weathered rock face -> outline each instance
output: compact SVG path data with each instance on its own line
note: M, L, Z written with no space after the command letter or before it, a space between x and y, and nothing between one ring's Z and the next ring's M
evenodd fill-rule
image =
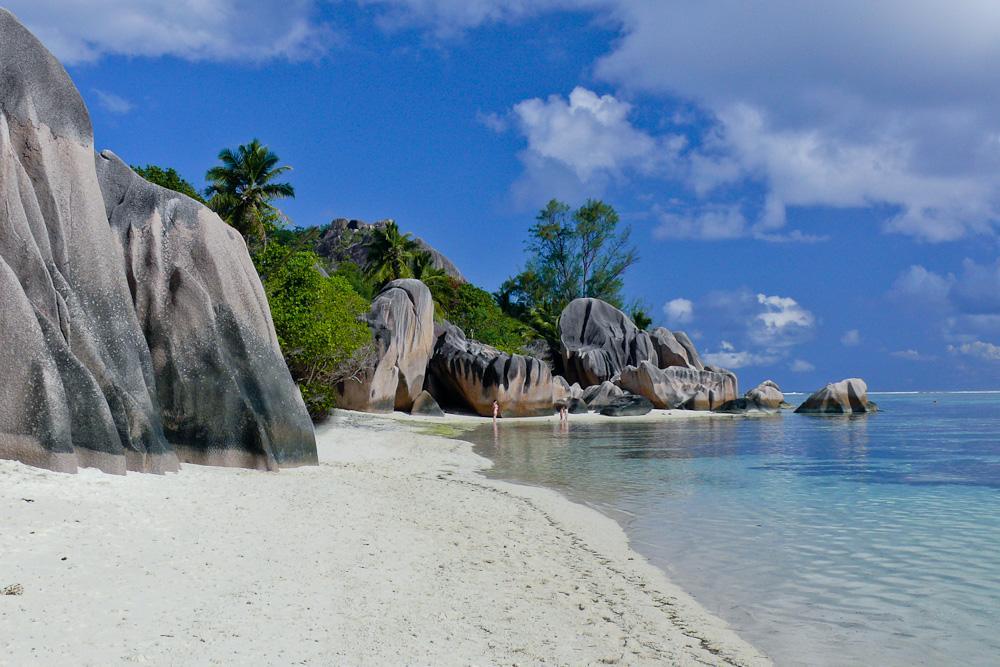
M556 395L555 382L547 365L537 359L520 355L509 355L475 341L468 340L460 329L448 323L438 326L437 342L428 369L428 389L442 406L468 407L481 416L492 416L492 401L498 401L502 417L515 417L552 414Z
M778 385L774 382L770 380L766 380L756 387L746 393L745 398L749 401L764 409L779 410L784 402L784 397Z
M863 413L875 411L874 405L868 401L866 384L862 379L852 378L829 384L813 394L795 410L796 413L815 414L840 414Z
M653 404L647 399L641 396L629 394L625 394L614 399L600 410L600 415L617 417L626 416L639 416L647 414L654 408Z
M658 359L658 366L662 368L675 367L698 368L692 361L688 348L681 344L674 333L663 327L659 327L649 334ZM693 346L688 339L689 346L693 350ZM684 332L679 332L686 339ZM694 357L697 358L697 352Z
M585 389L583 393L582 398L591 410L598 411L608 405L615 399L624 395L625 393L620 387L609 381L605 381L598 385L594 385Z
M328 229L317 242L315 249L317 253L335 263L350 261L362 267L366 267L368 263L368 256L375 230L393 221L383 220L370 224L359 220L337 219L332 221ZM448 258L422 239L417 237L413 240L426 252L430 254L433 266L444 271L450 276L462 282L467 282L457 267Z
M208 465L233 465L266 469L316 462L314 431L304 405L284 362L271 319L267 300L241 236L208 208L184 196L145 181L109 150L96 157L96 169L109 222L124 254L125 273L139 325L148 344L165 435L183 460Z
M581 398L575 397L571 397L566 407L570 414L586 414L590 411L588 406Z
M676 330L673 334L676 340L686 352L690 367L703 371L705 367L697 351L695 346L685 332Z
M426 391L422 391L416 398L413 403L411 410L411 414L416 415L443 417L445 413L443 411L430 393Z
M573 300L560 315L559 326L563 363L566 377L569 382L575 382L586 388L614 378L623 368L630 365L635 366L644 361L657 362L657 354L649 335L639 330L623 312L601 300L589 298Z
M677 367L659 369L652 363L647 361L635 366L630 366L623 369L617 382L618 386L627 391L647 398L656 408L663 409L682 408L696 410L712 410L736 398L738 389L735 377L732 373Z
M340 397L338 405L346 409L374 412L409 411L418 395L423 390L426 368L434 349L434 305L429 289L419 280L403 279L389 282L374 300L367 317L378 352L378 360L374 369L360 380L346 380L338 386Z
M10 13L0 9L0 188L4 203L0 215L0 456L65 472L89 465L108 472L177 470L178 457L171 440L178 437L181 459L224 450L236 456L208 454L210 462L274 465L316 461L312 429L299 396L280 360L266 303L243 244L211 247L212 229L196 231L183 206L159 198L158 189L143 181L112 196L116 228L109 225L109 213L95 167L92 127L86 107L62 66ZM177 324L194 337L166 335L154 363L145 335L151 314L136 308L141 299L153 309L154 292L162 288L170 302L168 327ZM199 403L218 406L227 400L212 393L230 391L229 381L241 383L243 407L238 415L210 414ZM169 345L205 351L200 325L231 341L219 341L214 359L202 359ZM280 363L288 395L272 401L282 389L254 385L274 380L269 370ZM178 382L156 374L172 364L183 379ZM223 441L213 439L220 419L232 428ZM189 242L190 257L168 244ZM152 285L129 282L152 277L166 281ZM199 382L190 375L208 372L211 378ZM206 293L201 281L217 283ZM214 363L230 363L236 368L217 368ZM253 337L259 332L263 340L256 346ZM136 272L137 262L149 270Z

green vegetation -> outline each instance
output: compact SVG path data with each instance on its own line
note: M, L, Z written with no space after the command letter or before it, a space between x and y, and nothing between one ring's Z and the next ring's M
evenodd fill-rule
M537 335L530 326L504 313L491 294L470 284L455 281L449 293L435 295L437 301L442 307L444 317L463 330L468 337L474 339L510 354L521 353L524 345Z
M209 184L206 193L209 197L208 205L224 220L243 234L249 244L258 243L266 246L267 234L284 225L284 216L271 202L276 199L294 197L294 187L288 183L274 182L276 178L290 170L289 165L278 166L279 158L256 138L248 144L241 145L234 151L228 148L223 149L217 157L223 164L211 168L206 175Z
M311 416L317 421L324 418L335 405L334 387L337 383L360 373L371 360L372 336L368 326L358 319L369 309L369 301L357 293L346 279L336 275L325 278L317 269L319 257L312 252L290 249L278 243L273 243L255 256L255 264L262 277L279 341L290 371L301 390Z
M371 279L380 286L384 285L393 280L412 277L414 264L420 252L420 247L412 238L410 234L401 234L395 222L388 222L385 226L375 229L368 256L368 266L366 272Z
M180 176L174 168L163 168L156 165L147 164L144 168L133 164L131 167L135 172L148 181L160 186L183 194L205 205L206 202L195 187L189 182Z

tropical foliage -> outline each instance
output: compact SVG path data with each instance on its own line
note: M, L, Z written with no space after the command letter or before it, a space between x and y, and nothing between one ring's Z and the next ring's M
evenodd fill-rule
M222 164L211 168L206 175L209 185L206 191L209 206L227 222L241 232L250 244L255 243L266 245L267 235L284 224L284 215L271 203L277 199L294 197L295 191L291 184L275 180L292 168L286 165L279 166L279 158L256 138L248 144L241 145L235 150L227 148L220 151L218 158Z
M160 186L185 195L201 203L206 203L196 188L188 181L181 177L174 168L165 168L154 165L148 164L144 167L134 165L130 166L135 172L148 181Z
M375 228L368 254L368 264L366 271L369 277L380 286L397 279L413 277L413 265L421 251L420 247L410 234L401 234L395 222L389 221L385 225Z

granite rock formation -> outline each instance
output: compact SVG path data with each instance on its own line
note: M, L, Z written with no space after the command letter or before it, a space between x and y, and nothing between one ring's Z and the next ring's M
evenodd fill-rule
M705 367L697 351L695 346L685 332L679 331L675 331L673 334L676 340L686 351L690 367L699 370L704 370Z
M96 157L96 170L110 224L124 255L125 274L138 322L149 348L165 436L183 460L196 463L273 469L278 466L317 462L313 429L301 397L285 365L270 316L267 300L241 236L209 209L187 197L145 181L109 150Z
M338 384L339 399L338 404L341 408L370 412L409 411L424 386L426 369L434 349L434 304L429 290L422 282L412 279L402 279L389 282L376 297L366 318L372 331L378 359L374 368L359 380L349 379Z
M694 350L694 346L683 332L672 332L662 326L650 332L650 337L658 359L659 368L677 367L702 369L700 360ZM688 344L683 346L676 336L681 335Z
M426 391L421 391L414 401L410 411L414 415L442 417L446 414L443 411L430 393Z
M559 327L563 364L567 380L586 388L614 378L625 366L636 366L645 360L657 364L657 354L649 334L638 329L622 311L601 300L589 298L579 298L571 302L560 315Z
M220 220L180 195L167 195L143 180L120 179L114 168L97 177L91 121L86 107L62 66L9 12L0 9L0 189L5 203L0 217L0 456L68 473L87 465L109 472L177 470L178 459L272 467L315 462L315 441L304 405L281 359L263 292L241 239L225 241L226 228ZM161 327L180 326L195 337L182 343L217 356L208 360L173 348L184 334L153 339L154 357L145 336L158 314L169 318ZM200 404L237 406L237 414L210 414ZM160 298L168 298L168 312L155 310ZM233 430L223 433L215 425L221 420ZM211 334L230 339L209 341ZM176 370L183 382L168 376ZM156 284L132 283L149 278Z
M720 372L713 370L696 370L691 368L675 367L660 369L647 360L636 366L629 366L622 370L617 385L626 391L645 397L658 409L671 409L712 410L737 397L738 386L734 375L728 371Z
M809 414L851 414L873 412L877 410L876 406L868 400L866 383L856 377L827 385L810 396L795 410L796 413Z
M436 345L428 369L428 389L442 406L470 409L481 416L491 416L493 400L499 401L501 415L507 417L534 416L552 414L557 394L556 383L547 365L537 359L520 355L510 355L473 340L468 340L458 327L446 322L439 325Z
M625 394L614 399L600 410L600 414L606 416L618 417L629 416L641 416L649 413L654 407L652 403L644 397L630 394Z
M774 410L780 410L784 402L784 396L779 387L776 383L770 380L766 380L759 385L745 394L746 399L763 409Z
M317 242L315 247L316 253L335 264L345 261L350 261L364 268L368 263L368 256L374 230L394 221L386 220L368 223L359 220L335 219ZM467 282L455 264L425 241L417 236L414 240L422 250L430 254L433 266L444 271L450 276L462 282Z
M619 387L610 381L605 381L598 385L594 385L584 390L582 398L591 410L598 411L610 404L613 400L622 396L626 393Z

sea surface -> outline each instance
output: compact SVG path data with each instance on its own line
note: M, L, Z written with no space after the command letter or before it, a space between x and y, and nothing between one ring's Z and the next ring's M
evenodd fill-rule
M1000 665L1000 393L872 394L882 413L848 417L821 417L791 414L753 419L683 419L661 424L617 422L555 426L501 421L495 434L491 424L461 437L477 443L477 451L495 461L491 477L553 488L616 519L629 534L633 546L706 607L781 665ZM788 396L789 402L799 403L805 396Z

